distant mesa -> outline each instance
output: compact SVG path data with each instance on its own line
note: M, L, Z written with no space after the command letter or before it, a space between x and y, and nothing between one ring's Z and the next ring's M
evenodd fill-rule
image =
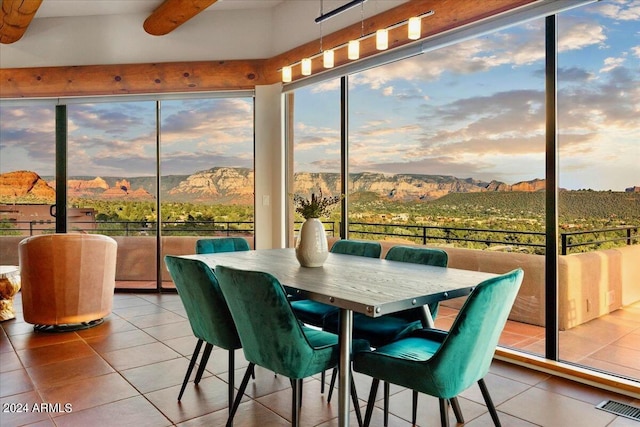
M462 179L445 175L389 174L363 172L350 174L350 185L355 197L365 200L426 201L434 200L452 193L502 192L537 192L545 190L546 184L544 178L510 184L494 180L489 182L481 181L470 178ZM254 204L254 170L247 168L216 167L188 175L177 175L163 176L161 180L161 200L172 202L197 202L201 203L250 205ZM154 200L156 191L156 181L154 177L88 177L84 179L73 177L68 182L68 197L73 198L84 198L104 200ZM0 174L0 202L7 203L25 202L30 203L55 203L55 180L48 183L34 172L19 171ZM295 193L310 194L320 189L326 197L340 194L340 173L321 173L299 172L294 175ZM626 189L627 192L640 192L640 187L635 186Z
M34 203L55 203L55 189L52 187L36 173L29 171L15 171L7 173L0 174L0 200L11 203L18 199L22 201L28 201Z

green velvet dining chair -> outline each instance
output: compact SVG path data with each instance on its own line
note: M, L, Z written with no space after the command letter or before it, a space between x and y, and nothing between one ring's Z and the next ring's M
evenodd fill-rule
M487 388L484 379L489 370L500 335L505 325L523 279L523 269L517 269L508 273L483 281L474 288L463 305L448 332L427 328L414 331L405 338L373 350L365 350L354 355L354 370L373 377L365 418L365 427L370 422L379 381L385 381L436 397L440 403L441 426L449 427L449 401L477 382L495 426L500 426L498 415ZM465 420L458 419L462 424Z
M299 426L300 415L303 379L336 366L339 360L339 347L338 336L318 329L307 327L295 317L283 287L277 279L268 273L235 269L223 266L216 266L215 272L237 328L245 357L251 364L240 385L230 416L235 414L255 365L263 367L285 376L291 380L293 392L292 405L292 426ZM362 421L354 382L351 380L351 393L359 425ZM367 350L370 346L366 341L354 340L352 344L352 352Z
M250 246L246 239L239 237L216 237L214 238L204 238L196 240L196 254L203 254L222 253L242 251L250 251ZM206 343L195 379L196 385L200 380L206 367L209 358L213 349L213 345Z
M401 338L414 330L429 326L424 321L424 309L420 307L375 318L359 313L354 313L352 336L357 339L364 339L370 342L374 348L388 344ZM390 248L385 257L386 260L442 267L448 267L448 254L442 249L396 245ZM389 383L384 382L383 392L384 396L384 425L388 426L389 400ZM332 316L326 320L324 329L335 333L339 327L339 320L337 316ZM427 305L431 315L434 320L438 309L438 302ZM331 380L328 401L331 399L337 372L334 371ZM417 393L413 395L413 419L414 425L417 411ZM457 401L453 401L453 405L456 410L456 415L459 417Z
M192 331L198 340L192 356L178 396L178 402L181 399L204 341L211 347L216 346L228 350L229 376L228 396L230 414L234 395L234 383L233 379L235 350L241 348L241 342L234 323L214 273L203 261L166 255L165 262L170 273L187 314ZM198 384L207 361L200 361L200 368L193 383Z

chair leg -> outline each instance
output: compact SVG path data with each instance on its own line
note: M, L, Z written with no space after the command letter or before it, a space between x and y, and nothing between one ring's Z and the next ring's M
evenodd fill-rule
M323 370L321 374L321 394L324 394L325 388L326 375L326 371Z
M375 399L380 380L376 378L373 378L370 393L368 399L367 405L364 422L364 427L368 427L370 423L375 402Z
M412 425L416 425L417 419L417 412L418 396L418 392L414 390L413 389L412 394L413 394L412 399L413 400L412 405Z
M180 390L179 395L177 400L180 401L185 389L189 379L202 346L203 340L199 339L198 340L192 356L185 376Z
M291 423L292 427L299 427L300 423L301 396L302 379L291 379L292 389L292 400L291 415L292 419Z
M213 344L207 343L205 346L198 370L195 378L194 383L197 384L199 383L203 375L204 371L212 350L213 348Z
M384 404L383 426L386 427L388 426L389 402L390 388L390 384L386 381L383 382L384 401L383 406Z
M449 401L451 405L457 421L457 423L464 424L464 420L459 402L457 398L458 397L455 397L449 400Z
M327 399L327 402L330 403L334 388L337 377L337 368L334 368L332 374L331 383L330 381L329 391Z
M228 373L229 376L228 381L228 395L229 409L229 413L231 413L231 409L234 399L234 385L235 379L234 381L235 361L235 350L228 350L228 366L229 364Z
M484 379L480 379L478 382L480 389L486 404L495 426L498 427L502 427L494 404L493 403L488 390L484 381Z
M233 418L236 412L242 398L246 389L249 379L253 375L254 371L255 364L251 363L248 366L243 378L237 394L236 394L232 409L229 413L229 415L226 426L231 427L233 424Z
M355 385L355 382L353 378L353 372L351 372L351 395L358 424L359 427L363 427L363 422L360 408L358 399L357 392Z
M439 398L439 402L440 406L441 424L442 427L449 427L449 416L448 418L449 401L446 399Z

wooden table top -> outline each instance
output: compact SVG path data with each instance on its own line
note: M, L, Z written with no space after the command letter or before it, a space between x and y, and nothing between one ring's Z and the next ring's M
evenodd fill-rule
M263 249L259 250L182 256L186 258L201 260L213 269L218 264L238 269L268 272L278 279L281 284L297 289L302 297L362 313L375 317L439 301L469 294L474 286L485 280L496 276L496 274L392 261L382 259L330 253L323 266L311 268L301 267L296 258L294 249Z

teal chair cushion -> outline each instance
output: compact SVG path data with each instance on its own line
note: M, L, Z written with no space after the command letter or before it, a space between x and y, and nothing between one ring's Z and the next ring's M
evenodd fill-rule
M222 237L224 238L199 239L196 243L196 254L220 253L224 252L247 251L251 249L246 239L238 237Z
M293 379L299 379L314 375L337 365L339 358L338 337L334 334L302 326L292 311L283 288L276 278L267 273L234 269L218 265L215 270L223 293L227 301L239 334L245 356L248 361ZM369 348L369 343L355 340L352 347L358 351Z
M468 297L448 333L431 330L424 330L413 332L403 339L379 348L358 353L354 356L354 369L366 375L444 399L453 398L486 375L489 369L495 349L522 281L523 273L521 268L501 276L487 280L479 284Z
M332 314L338 314L339 310L337 307L307 299L303 299L295 301L291 301L291 305L294 312L298 319L304 323L320 327L324 325L326 318Z
M373 347L378 347L399 339L412 331L422 328L422 324L420 320L411 321L409 322L402 318L390 316L386 316L375 318L359 313L355 313L353 319L353 337L359 339L364 339L370 342ZM323 329L329 332L337 333L339 329L339 316L328 316L325 322L325 325Z

